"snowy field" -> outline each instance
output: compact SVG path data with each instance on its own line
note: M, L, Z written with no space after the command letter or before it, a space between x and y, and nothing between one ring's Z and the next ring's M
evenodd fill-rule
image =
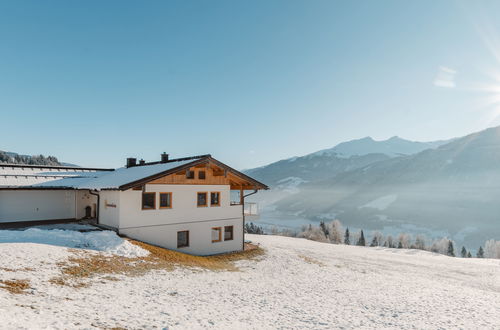
M68 248L67 240L42 245L39 232L36 243L28 243L28 237L18 243L7 243L8 235L0 231L0 280L26 279L31 282L26 294L13 294L0 288L0 329L105 329L114 328L139 329L195 329L199 328L248 329L299 328L330 329L498 329L500 325L500 260L459 259L416 250L369 248L326 244L294 238L247 235L247 239L260 244L267 253L258 260L236 261L240 271L215 271L181 268L172 271L154 270L140 277L117 276L119 280L94 279L90 287L75 288L53 284L48 280L61 272L58 264L77 252ZM117 252L114 246L93 254ZM85 235L96 235L91 232L82 234L80 241L86 242Z

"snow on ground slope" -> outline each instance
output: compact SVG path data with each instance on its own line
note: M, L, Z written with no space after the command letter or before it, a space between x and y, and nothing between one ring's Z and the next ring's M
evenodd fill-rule
M490 329L497 328L500 322L500 260L489 260L452 258L416 250L369 248L328 244L287 237L246 235L248 239L261 244L267 254L259 260L247 260L236 262L241 271L231 272L225 271L219 272L181 268L171 271L153 271L141 277L120 277L119 281L96 280L92 287L76 288L56 286L47 281L57 270L57 262L71 253L63 247L25 243L0 243L0 269L0 278L27 278L33 282L28 294L15 295L0 289L0 326L8 329L103 328L121 327L135 329L191 329L207 327L239 329L294 328L335 329L378 329L382 328L405 329ZM37 270L4 271L2 267L21 268L26 266L33 267Z
M95 230L97 228L89 225L67 224L59 224L55 225L44 225L22 230L0 230L0 243L33 243L46 244L74 248L81 248L105 252L121 256L130 257L141 257L147 255L148 252L119 237L115 232L107 230Z

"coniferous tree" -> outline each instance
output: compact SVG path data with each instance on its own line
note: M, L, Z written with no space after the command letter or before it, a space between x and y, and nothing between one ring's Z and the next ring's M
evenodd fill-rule
M360 246L366 246L365 238L364 235L363 230L361 230L359 239L358 240L357 245Z
M375 247L379 245L377 236L374 236L371 242L370 247Z
M451 240L448 241L447 255L450 256L455 257L454 249L453 244Z
M484 251L481 245L477 253L477 258L484 258Z
M325 221L321 221L320 223L320 227L326 238L327 237L329 236L329 231L324 222Z
M469 250L467 253L467 258L472 258L472 256Z
M414 247L417 249L424 250L426 249L425 242L425 237L422 235L417 235L415 239Z
M462 258L466 258L467 256L467 251L465 247L463 245L461 252L461 256Z
M349 230L347 227L345 232L344 239L344 244L349 245L350 245L350 235Z
M403 245L401 241L399 241L398 244L397 248L399 249L403 248Z
M251 222L249 223L245 223L245 232L249 234L256 234L263 235L264 233L264 232L263 228Z

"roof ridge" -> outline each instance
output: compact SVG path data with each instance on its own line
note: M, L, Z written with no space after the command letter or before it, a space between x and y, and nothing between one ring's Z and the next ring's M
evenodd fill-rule
M211 154L202 154L204 155L199 155L187 157L178 158L174 159L170 159L167 161L161 161L147 162L143 164L141 164L139 163L133 166L127 167L130 168L145 166L150 165L164 164L169 163L183 161L188 160L203 159L201 158L211 157Z
M22 167L31 168L36 168L57 169L62 169L81 170L106 171L113 171L116 169L110 168L104 168L82 167L75 166L55 165L46 165L24 164L20 164L4 163L0 163L0 167L7 167L24 168Z

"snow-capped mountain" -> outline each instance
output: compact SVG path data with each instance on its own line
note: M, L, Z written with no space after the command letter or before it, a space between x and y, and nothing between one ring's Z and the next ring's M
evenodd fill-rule
M448 143L448 141L419 142L406 140L396 136L378 142L370 137L354 140L341 143L332 148L318 151L307 156L311 157L323 155L334 155L338 157L346 158L374 153L378 153L386 155L390 157L395 157L403 155L409 155L417 153L427 149L435 148L441 145Z
M435 148L446 143L446 141L424 142L417 142L405 140L396 136L383 141L376 141L369 137L341 143L332 148L319 151L300 157L295 157L283 160L261 167L245 171L248 174L272 186L276 186L280 185L289 178L296 178L303 181L308 181L321 180L333 177L341 173L361 168L373 163L404 155L411 155L427 149Z

